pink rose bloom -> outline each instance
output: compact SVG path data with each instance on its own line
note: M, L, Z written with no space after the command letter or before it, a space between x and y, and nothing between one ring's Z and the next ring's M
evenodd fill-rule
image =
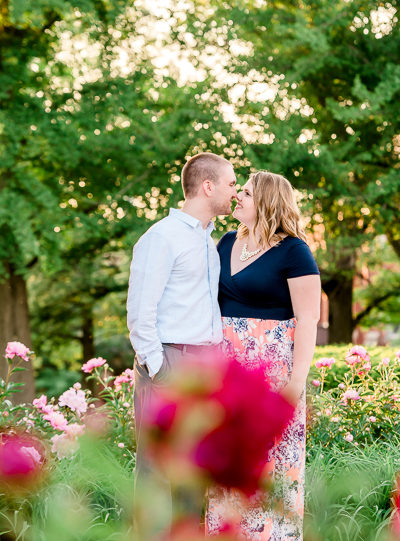
M361 398L357 390L349 389L343 394L342 398L346 405L348 400L356 401L360 399Z
M62 413L53 410L49 412L44 415L44 419L48 421L49 421L53 428L57 430L63 431L67 429L68 424L67 420Z
M382 358L382 363L384 366L388 366L390 363L390 359L389 357L386 357Z
M81 369L86 373L91 373L94 368L102 366L107 362L104 358L98 357L99 358L95 358L91 359L84 364L83 364Z
M370 357L366 350L363 346L356 345L351 348L348 352L345 358L346 362L349 366L352 366L363 361L369 361Z
M369 419L370 422L376 422L376 417L374 416L370 416Z
M335 363L335 359L332 357L330 358L322 358L317 361L316 362L315 364L316 368L320 368L325 367L329 368Z
M351 433L347 433L344 437L345 440L349 442L352 442L354 438L352 434Z
M12 359L16 356L21 358L28 363L29 359L29 354L32 352L25 345L20 342L14 341L8 343L6 347L5 357L8 359Z
M321 383L320 382L320 381L315 379L313 380L312 381L312 385L316 386L314 387L319 387Z
M58 402L60 406L65 406L69 407L73 411L75 411L79 416L87 411L87 405L85 392L79 389L70 388L61 395Z
M33 406L40 410L42 410L46 407L47 403L47 396L42 394L39 398L33 400L32 405L33 403Z
M131 388L134 384L134 370L128 368L121 374L114 379L114 386L116 391L120 391L122 388L122 383L128 383Z

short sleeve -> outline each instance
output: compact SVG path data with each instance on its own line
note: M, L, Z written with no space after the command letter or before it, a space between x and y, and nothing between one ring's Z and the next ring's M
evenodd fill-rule
M290 248L287 255L287 261L285 266L286 270L286 278L294 278L309 275L319 275L320 273L316 262L312 254L310 249L306 243L300 239L297 239Z

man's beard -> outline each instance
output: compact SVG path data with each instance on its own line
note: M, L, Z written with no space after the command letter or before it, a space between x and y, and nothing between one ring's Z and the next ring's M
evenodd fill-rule
M232 213L231 207L232 201L228 201L230 202L220 203L215 203L213 206L213 211L214 215L218 216L221 215L227 215Z

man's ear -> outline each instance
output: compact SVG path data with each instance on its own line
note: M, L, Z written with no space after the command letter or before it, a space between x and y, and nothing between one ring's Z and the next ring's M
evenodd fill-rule
M213 195L215 187L214 183L210 180L207 179L203 181L202 186L204 192L207 197L209 197Z

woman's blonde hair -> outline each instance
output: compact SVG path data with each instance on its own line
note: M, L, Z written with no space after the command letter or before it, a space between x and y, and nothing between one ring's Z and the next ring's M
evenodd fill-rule
M249 179L252 183L253 189L253 196L256 212L256 218L253 230L259 244L263 249L278 243L286 236L297 237L306 240L304 230L301 224L301 217L299 209L296 202L294 191L289 181L283 176L266 171L259 171L250 175ZM248 236L249 232L247 226L240 224L238 231L238 239Z

